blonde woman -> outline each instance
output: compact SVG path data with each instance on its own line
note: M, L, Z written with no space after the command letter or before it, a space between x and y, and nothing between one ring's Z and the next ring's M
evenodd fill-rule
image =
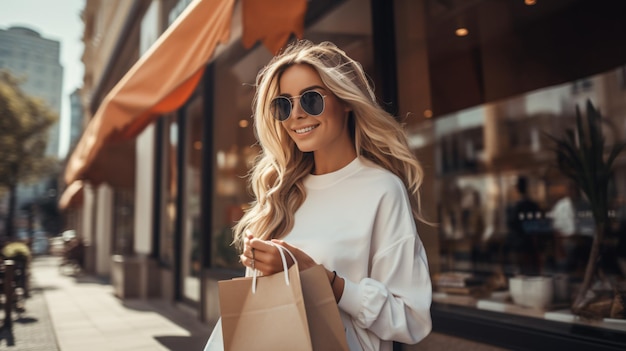
M234 229L236 242L240 243L242 264L268 275L282 271L282 263L276 245L281 245L293 252L302 271L318 263L325 267L338 305L350 350L392 350L392 341L415 344L431 331L431 285L425 250L416 230L415 220L420 218L418 190L422 179L422 169L409 148L402 126L380 107L361 65L331 43L314 44L308 41L300 41L292 44L270 62L258 75L254 109L255 128L262 151L250 175L250 183L256 199Z

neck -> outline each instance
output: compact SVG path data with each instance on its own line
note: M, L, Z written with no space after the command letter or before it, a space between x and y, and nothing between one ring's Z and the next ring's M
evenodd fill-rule
M314 175L320 175L329 173L334 172L344 167L354 160L357 156L356 151L352 149L351 152L336 152L332 154L328 155L320 155L317 151L314 155L315 165L313 172Z

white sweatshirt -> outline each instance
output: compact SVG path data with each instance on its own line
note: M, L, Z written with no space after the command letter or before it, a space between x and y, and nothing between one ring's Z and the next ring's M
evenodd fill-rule
M428 335L431 329L430 309L432 292L425 250L417 234L406 189L399 178L364 158L357 158L344 168L332 173L321 175L308 175L304 182L307 194L306 200L295 214L295 227L283 240L299 248L328 269L337 271L338 275L345 279L345 289L338 305L351 351L392 351L392 340L410 344L416 343ZM205 347L205 351L223 350L221 319L215 327Z
M345 288L339 306L351 350L392 350L392 340L410 344L416 343L428 335L431 329L430 309L432 292L425 250L417 233L406 188L397 176L361 156L337 172L321 175L310 175L304 180L307 196L305 201L295 214L295 224L293 230L283 239L304 251L316 261L345 279Z

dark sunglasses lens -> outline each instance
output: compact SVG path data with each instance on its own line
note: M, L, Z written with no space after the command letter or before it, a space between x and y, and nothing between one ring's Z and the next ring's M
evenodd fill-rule
M291 103L289 99L284 97L277 97L272 100L270 108L273 115L276 120L283 121L288 119L291 113Z
M303 94L300 99L300 103L304 111L308 114L314 116L318 116L323 112L324 108L324 101L323 96L318 92L314 91L310 91Z

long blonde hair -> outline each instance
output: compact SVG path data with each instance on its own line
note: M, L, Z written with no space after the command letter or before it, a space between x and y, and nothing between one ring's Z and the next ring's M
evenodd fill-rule
M279 94L279 81L284 71L294 64L306 64L315 69L328 89L352 110L350 118L352 136L357 154L363 156L398 176L403 182L408 191L414 217L421 221L419 188L423 178L422 168L408 146L406 134L401 124L378 105L374 92L361 65L332 43L326 42L315 44L307 40L301 40L291 44L281 53L273 58L259 73L256 80L256 93L253 103L255 131L262 150L249 175L251 189L256 199L234 228L235 242L241 245L247 229L251 231L255 236L264 239L282 238L293 228L295 212L302 204L307 196L302 181L314 168L313 154L301 152L277 120L272 117L270 110L270 100Z

